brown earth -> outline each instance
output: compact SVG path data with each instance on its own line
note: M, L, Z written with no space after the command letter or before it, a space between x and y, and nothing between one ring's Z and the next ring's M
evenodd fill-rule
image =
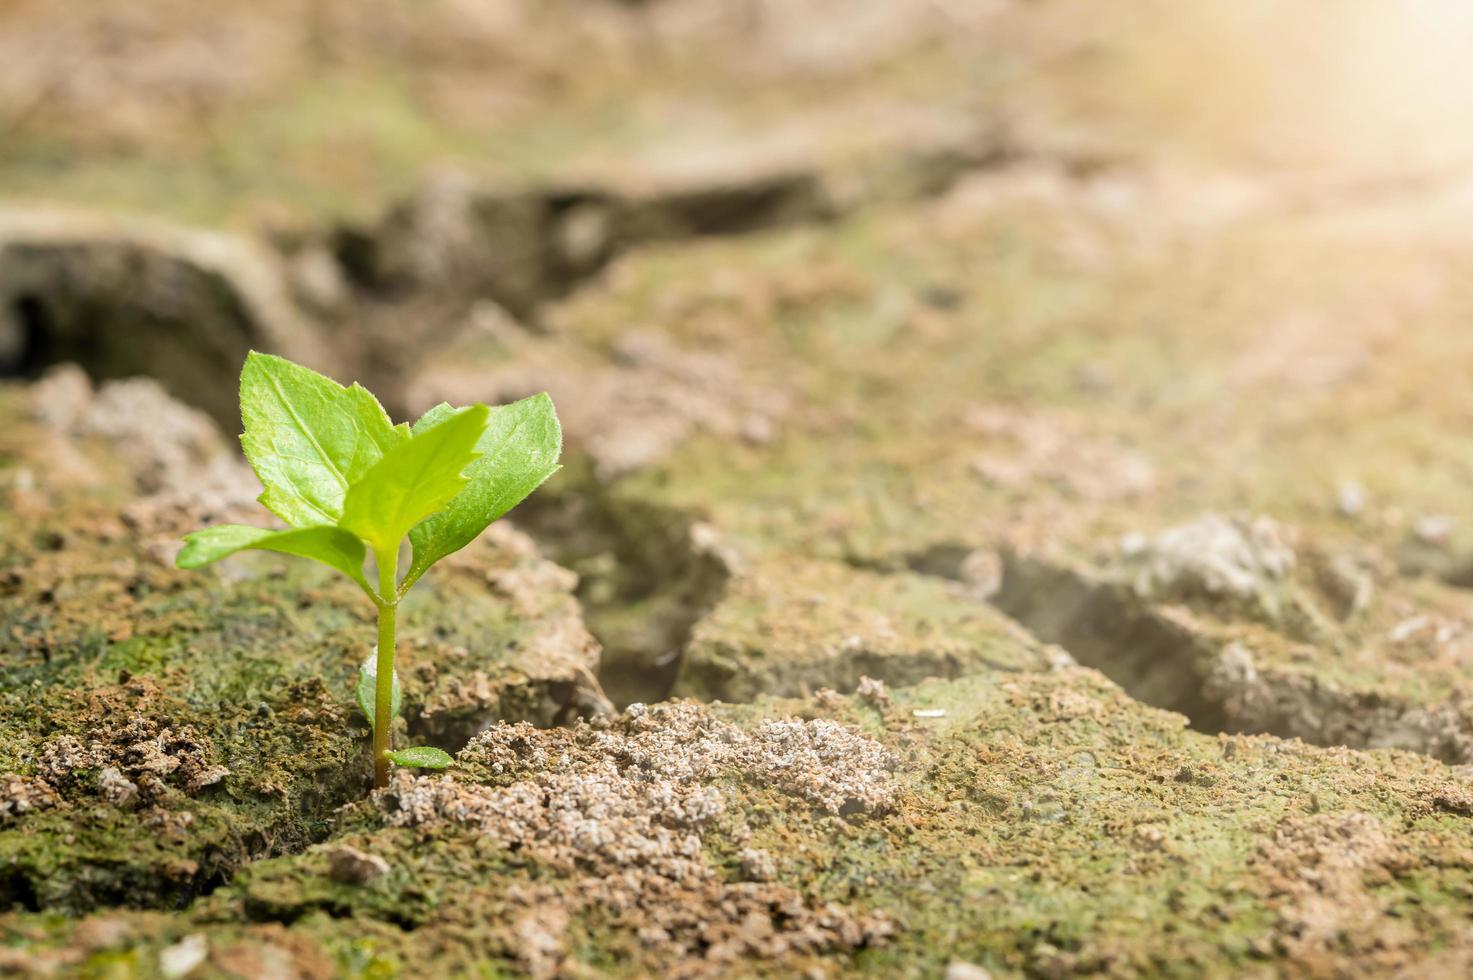
M17 200L0 215L0 370L22 374L0 396L0 969L33 975L222 976L1254 976L1457 975L1473 960L1473 519L1467 514L1473 249L1460 43L1471 26L1452 4L1289 11L1270 4L1024 2L524 4L378 3L367 18L336 3L275 0L218 13L162 2L59 20L45 3L2 3L0 173ZM210 520L258 517L252 482L228 439L235 370L249 347L273 349L374 387L401 418L436 404L552 392L569 437L565 471L483 540L430 575L407 611L403 657L408 729L458 755L454 769L367 794L365 729L349 694L372 612L348 586L269 556L232 559L203 576L171 568L179 534Z

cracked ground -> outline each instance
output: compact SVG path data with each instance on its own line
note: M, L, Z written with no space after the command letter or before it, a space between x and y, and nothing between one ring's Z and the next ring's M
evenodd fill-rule
M275 0L206 13L161 0L60 18L51 4L0 3L0 804L0 973L70 977L672 977L1459 976L1473 969L1473 691L1472 335L1473 173L1467 167L1470 18L1454 3L1284 9L1275 4L1018 2L398 4ZM257 486L235 447L234 377L252 346L370 385L400 419L445 400L498 402L549 390L567 431L564 471L473 546L435 569L404 607L400 655L408 733L457 755L453 769L371 790L366 730L350 689L372 637L371 611L345 582L265 556L238 556L201 575L173 568L180 535L207 522L255 518Z

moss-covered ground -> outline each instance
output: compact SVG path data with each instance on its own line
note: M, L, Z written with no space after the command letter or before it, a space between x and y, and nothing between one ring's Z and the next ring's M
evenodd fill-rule
M109 913L78 921L19 914L5 923L16 961L147 975L185 941L200 949L201 976L243 975L243 964L281 962L300 974L410 975L429 957L440 975L678 974L937 976L958 960L1004 975L1193 975L1394 973L1424 962L1466 963L1473 811L1464 780L1424 756L1319 749L1265 737L1206 735L1186 730L1180 717L1141 706L1095 672L1072 668L1045 674L983 674L857 698L830 696L696 711L696 717L621 718L605 728L506 735L470 746L453 781L406 783L342 814L333 843L254 865L183 915ZM333 871L332 850L345 846L381 856L387 865L363 881ZM716 815L692 815L696 789L720 801ZM702 770L708 739L736 749ZM640 732L664 728L681 740L640 742ZM655 814L656 828L630 829L637 809ZM683 810L645 795L659 789L687 802ZM818 746L800 773L781 767ZM698 850L682 850L678 834L697 837ZM796 730L772 735L776 718Z
M335 222L370 220L441 162L483 179L621 186L738 186L784 169L814 175L840 205L824 219L632 247L543 296L525 324L473 296L353 294L353 303L419 358L396 382L409 409L551 391L566 428L567 468L503 528L436 571L406 607L403 657L408 729L460 755L453 770L368 794L365 734L350 688L371 640L371 610L350 585L271 556L232 559L206 575L171 568L179 533L251 508L249 478L220 434L152 389L75 390L75 374L0 390L0 970L41 975L146 977L645 976L1453 976L1473 969L1473 575L1470 209L1455 84L1407 94L1444 68L1449 27L1363 12L1275 14L1272 4L1112 3L1085 19L1064 3L859 5L841 33L820 4L589 4L586 18L510 3L499 20L463 4L377 5L374 16L276 0L226 16L151 8L117 24L101 10L59 27L45 4L15 3L0 52L47 38L89 67L74 85L47 86L56 71L0 72L2 190L266 232L279 243L332 242ZM929 184L911 152L999 122L1008 153ZM135 59L140 37L198 84L199 100L161 100ZM382 228L411 257L445 248L431 221ZM200 37L228 58L185 58Z
M335 808L362 795L368 784L367 727L352 700L358 665L370 654L374 609L351 584L315 567L246 558L217 573L191 574L171 567L178 536L205 506L199 473L182 464L170 474L181 486L141 497L108 480L142 463L144 436L114 433L134 454L120 457L116 444L59 430L35 419L40 400L13 386L0 395L6 423L0 458L14 481L0 521L0 607L6 656L0 663L0 761L7 781L0 791L0 880L6 905L64 912L103 906L178 907L225 880L250 859L300 848L331 833ZM592 674L598 648L581 625L568 574L541 560L527 540L509 532L476 546L474 565L450 563L405 605L401 658L409 727L452 750L496 718L526 719L545 724L604 709ZM136 424L166 429L190 421L188 410L176 405L172 414L140 417Z

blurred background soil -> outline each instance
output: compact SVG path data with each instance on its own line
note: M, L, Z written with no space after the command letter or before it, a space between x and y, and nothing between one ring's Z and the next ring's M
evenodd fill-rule
M99 205L240 228L278 221L375 213L435 166L453 163L495 178L602 176L631 165L666 168L741 164L752 155L836 155L877 144L900 145L1000 117L1026 129L1100 141L1118 151L1286 174L1401 179L1454 172L1469 153L1466 45L1472 14L1449 2L1283 4L1034 0L899 0L892 2L645 0L374 0L263 0L253 4L93 3L64 9L43 0L6 0L0 14L0 184L7 197Z
M1456 0L846 0L259 0L243 3L0 0L0 645L0 901L0 927L22 971L94 966L121 949L134 976L170 961L239 976L273 956L305 977L412 966L421 934L451 970L567 975L614 968L702 976L750 962L777 975L1317 975L1460 973L1473 958L1473 605L1473 331L1473 8ZM456 783L399 787L346 811L365 789L346 697L364 626L346 590L250 557L191 578L170 566L180 532L255 511L235 447L237 371L250 348L277 352L376 391L396 416L550 390L566 429L565 469L497 531L425 584L406 648L406 716L415 733L462 755ZM471 815L535 798L598 821L612 811L577 787L589 772L608 780L621 830L649 835L656 870L577 841L510 856ZM824 780L864 762L884 805L810 804L764 748L716 775L677 766L688 726L824 753ZM647 811L637 766L586 752L580 719L657 750L675 791L730 809ZM638 874L623 897L588 890L612 868ZM180 910L104 918L39 918L116 906ZM133 750L144 736L172 746L174 766ZM717 705L643 708L674 696Z

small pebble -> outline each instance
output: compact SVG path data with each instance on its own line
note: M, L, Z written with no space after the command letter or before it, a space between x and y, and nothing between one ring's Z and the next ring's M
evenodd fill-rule
M1066 649L1053 645L1048 645L1044 651L1048 665L1053 670L1064 670L1079 667L1077 660Z
M944 980L992 980L992 976L989 971L982 967L965 961L952 961L947 967L944 976Z
M1439 545L1447 542L1456 528L1456 519L1445 515L1435 515L1419 519L1415 524L1413 529L1415 536L1424 542L1430 544Z
M877 709L882 710L890 705L890 696L884 682L867 676L862 676L855 693L860 700Z
M341 845L328 852L329 876L335 881L347 884L364 884L381 877L389 872L390 868L385 859L377 855L369 854L351 846Z
M1346 481L1339 486L1337 493L1337 506L1339 511L1343 516L1353 518L1358 516L1364 511L1367 500L1367 492L1363 485L1355 481Z
M1149 545L1149 540L1146 535L1140 532L1128 532L1119 539L1118 548L1121 556L1127 558L1136 557L1145 553Z
M159 970L161 975L167 978L183 977L204 963L208 956L208 944L205 935L196 933L188 936L179 942L163 949L159 955Z
M1389 637L1393 643L1400 643L1404 642L1420 631L1432 624L1431 617L1425 614L1420 614L1400 621L1389 633Z

